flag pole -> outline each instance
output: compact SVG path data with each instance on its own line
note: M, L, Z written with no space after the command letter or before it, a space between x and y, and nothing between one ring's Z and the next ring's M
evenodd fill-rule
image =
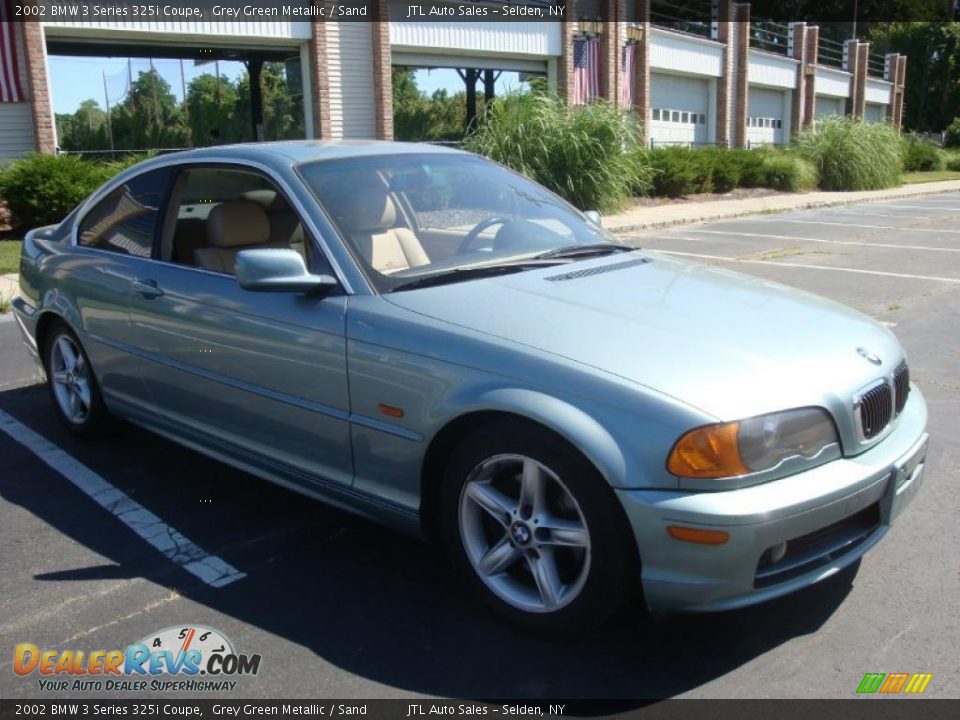
M105 76L105 71L102 71L103 84L106 109L107 129L107 134L111 152L111 158L115 150L112 129L110 104L107 87L107 84Z

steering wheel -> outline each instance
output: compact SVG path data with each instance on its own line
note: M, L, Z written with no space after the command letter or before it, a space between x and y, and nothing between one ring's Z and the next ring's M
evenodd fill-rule
M483 231L494 225L510 222L509 218L494 216L482 221L473 228L462 241L457 250L457 254L464 254L468 252L470 247Z

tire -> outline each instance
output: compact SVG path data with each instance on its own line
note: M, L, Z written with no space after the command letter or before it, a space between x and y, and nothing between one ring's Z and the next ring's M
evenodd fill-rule
M76 335L64 323L58 323L51 331L44 346L44 367L46 372L48 389L54 406L61 421L69 430L80 437L91 438L100 435L107 428L109 417L91 364Z
M620 605L639 572L633 540L624 513L605 479L583 455L553 432L532 423L510 420L481 428L460 441L446 466L439 505L442 539L452 564L467 586L483 599L498 616L525 629L545 635L574 635L603 624Z

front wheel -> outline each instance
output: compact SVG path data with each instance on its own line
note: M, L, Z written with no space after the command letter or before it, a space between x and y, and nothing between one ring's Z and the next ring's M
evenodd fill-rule
M73 433L87 437L94 436L104 429L107 421L107 412L101 396L97 382L88 358L75 334L67 326L60 324L53 330L45 346L45 366L49 390L60 419Z
M582 455L552 432L534 425L512 421L479 430L461 443L447 466L442 499L444 539L452 561L468 585L474 588L500 616L532 630L553 633L579 632L602 623L618 605L629 582L631 540L622 511L606 481Z

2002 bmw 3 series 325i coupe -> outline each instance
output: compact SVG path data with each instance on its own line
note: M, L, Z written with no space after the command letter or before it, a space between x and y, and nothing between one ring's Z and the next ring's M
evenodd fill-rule
M35 230L25 238L16 318L46 372L53 402L66 424L80 434L94 433L112 414L253 473L357 513L432 537L445 548L460 576L502 616L545 632L596 623L639 586L647 608L659 612L714 610L748 605L807 586L852 563L877 543L920 486L927 443L925 402L910 380L903 350L889 330L850 309L780 285L623 246L585 216L536 184L481 158L448 149L378 142L298 142L203 149L149 160L116 177L56 226Z

